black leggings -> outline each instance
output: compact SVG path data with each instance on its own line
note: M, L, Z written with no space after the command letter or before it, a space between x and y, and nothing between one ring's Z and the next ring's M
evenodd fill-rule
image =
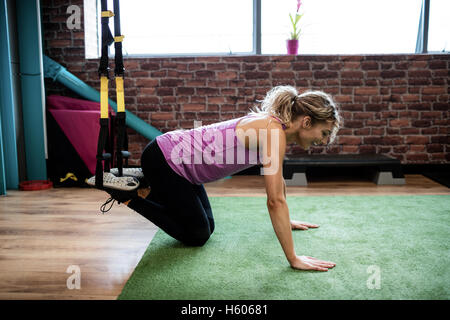
M130 201L128 206L149 220L169 235L179 241L190 246L202 246L207 241L214 230L214 221L210 204L205 189L203 185L195 185L179 175L169 166L155 139L145 147L141 160L141 164L144 176L148 180L151 190L149 196L145 199L140 198Z

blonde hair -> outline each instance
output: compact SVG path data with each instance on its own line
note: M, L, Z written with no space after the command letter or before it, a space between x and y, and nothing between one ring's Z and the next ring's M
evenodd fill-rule
M276 86L268 92L261 104L261 109L256 105L254 110L251 110L250 114L266 114L278 117L282 123L289 127L289 123L298 117L303 115L310 116L312 121L312 126L317 122L333 121L333 128L330 137L329 143L333 142L340 127L341 123L338 107L331 96L321 91L309 91L299 94L295 88L291 86Z

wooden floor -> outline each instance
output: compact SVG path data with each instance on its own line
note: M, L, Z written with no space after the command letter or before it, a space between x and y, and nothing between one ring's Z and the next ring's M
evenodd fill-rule
M0 299L116 299L158 229L150 222L133 211L122 205L115 205L108 215L99 214L99 206L107 197L106 193L93 189L75 189L71 188L28 192L8 191L8 195L0 197ZM308 187L287 187L288 196L331 195L450 195L450 189L420 175L406 175L406 185L396 186L379 186L367 181L349 181L338 179L331 181L311 181ZM235 176L230 179L226 179L205 185L209 196L258 196L265 197L263 179L258 176ZM76 266L80 269L81 289L68 289L67 281L74 274L66 272L70 266Z

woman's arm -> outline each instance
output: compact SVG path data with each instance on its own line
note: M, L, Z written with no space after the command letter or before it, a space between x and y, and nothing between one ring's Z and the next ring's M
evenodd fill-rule
M314 259L309 257L300 257L296 255L291 230L292 227L289 214L289 209L286 200L285 185L282 173L284 156L286 147L286 137L283 131L275 126L269 126L267 129L267 138L261 141L263 148L263 170L265 185L267 196L267 206L275 233L278 239L286 257L292 267L299 269L327 271L327 268L335 266L333 263Z
M286 201L284 180L282 174L282 167L285 153L286 143L286 138L284 132L275 126L268 126L265 141L261 141L263 148L263 172L267 197L267 206L274 230L284 252L286 257L289 262L294 261L296 256L292 236L288 205Z

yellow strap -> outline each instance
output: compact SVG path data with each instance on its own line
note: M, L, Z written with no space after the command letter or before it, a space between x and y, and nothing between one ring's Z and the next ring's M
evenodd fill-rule
M101 118L108 118L108 78L104 76L102 76L101 79L101 94L100 98L101 108Z
M117 107L117 112L124 112L125 110L124 95L124 91L123 78L121 77L116 77L116 87Z
M117 42L122 42L124 38L124 35L120 35L122 36L118 36L114 37L114 41Z
M109 10L107 11L102 11L101 13L101 17L109 17L107 18L112 17L114 16L114 13L111 11Z
M71 174L70 172L66 174L65 178L60 178L60 182L64 182L66 180L70 178L71 179L75 181L78 181L77 177L72 173Z

